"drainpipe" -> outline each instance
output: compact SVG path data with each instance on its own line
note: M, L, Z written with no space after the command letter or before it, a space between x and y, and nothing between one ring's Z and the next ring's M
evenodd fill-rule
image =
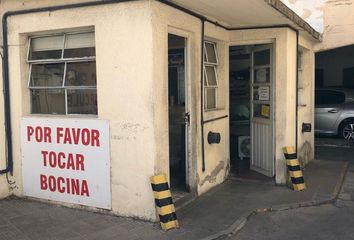
M12 142L11 125L10 105L9 86L9 77L8 54L8 48L7 25L7 19L10 13L5 13L2 18L3 38L3 58L2 62L3 70L3 83L4 105L4 113L6 144L6 168L1 170L0 169L0 174L5 174L9 172L12 174L13 168Z
M295 144L295 150L297 154L298 152L298 112L299 108L298 101L299 87L298 89L299 83L299 73L298 69L299 65L299 30L296 30L296 104L296 110L295 108L296 114L296 118L295 116L296 122L296 127Z
M77 8L95 6L111 4L119 3L124 2L137 1L135 0L101 0L103 1L91 2L86 2L74 4L65 5L61 5L49 7L38 8L13 11L6 12L2 17L3 47L3 57L2 61L3 65L3 81L4 103L5 132L6 138L6 168L1 170L0 169L0 174L13 173L13 155L12 136L11 115L10 92L10 87L9 64L8 53L9 49L8 42L7 21L10 16L20 15L41 12L54 11Z
M201 103L200 108L201 110L200 111L201 117L200 115L201 121L201 135L202 155L202 171L205 172L205 149L204 130L204 93L204 50L205 30L205 19L201 19L201 72L200 89L200 93L201 99L200 103Z

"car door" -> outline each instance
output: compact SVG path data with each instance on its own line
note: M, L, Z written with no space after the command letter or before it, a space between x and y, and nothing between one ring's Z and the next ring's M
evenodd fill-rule
M336 123L339 117L343 110L345 99L345 95L343 92L332 90L316 90L316 96L315 103L316 101L315 117L315 132L321 134L332 134L336 133L337 127Z

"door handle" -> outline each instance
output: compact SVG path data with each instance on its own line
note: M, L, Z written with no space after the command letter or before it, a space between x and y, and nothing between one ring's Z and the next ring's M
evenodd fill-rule
M329 113L337 113L339 112L335 109L332 109L327 112Z

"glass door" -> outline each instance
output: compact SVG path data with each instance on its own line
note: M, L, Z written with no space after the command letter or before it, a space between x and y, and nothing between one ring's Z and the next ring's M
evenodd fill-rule
M273 82L273 59L272 44L267 45L255 46L252 52L251 77L251 153L251 169L270 177L274 176L273 125L273 88L272 90Z

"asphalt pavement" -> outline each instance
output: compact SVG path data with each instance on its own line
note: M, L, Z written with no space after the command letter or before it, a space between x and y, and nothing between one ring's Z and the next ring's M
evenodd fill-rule
M253 239L262 240L270 239L275 240L279 239L296 240L301 240L305 239L314 240L345 240L354 239L354 150L352 144L337 138L320 138L316 143L316 158L334 161L349 161L349 166L340 193L334 202L330 203L281 211L268 212L256 214L252 216L241 230L234 234L219 239L242 240L249 240Z

